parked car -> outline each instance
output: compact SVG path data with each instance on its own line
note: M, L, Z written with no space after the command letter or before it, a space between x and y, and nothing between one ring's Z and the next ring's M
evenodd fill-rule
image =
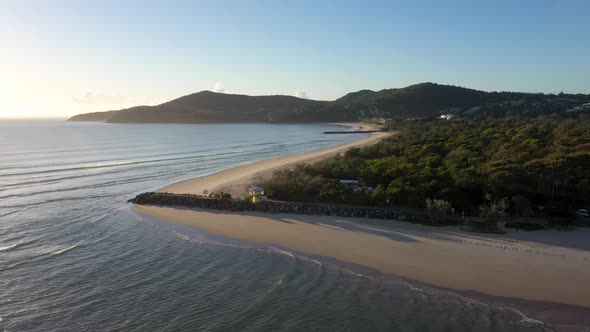
M584 208L583 208L576 210L576 214L579 216L584 217L586 218L590 216L588 210Z

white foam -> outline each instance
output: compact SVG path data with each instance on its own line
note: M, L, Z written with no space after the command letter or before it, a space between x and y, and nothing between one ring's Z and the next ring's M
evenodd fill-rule
M178 237L186 241L189 241L190 239L190 237L184 234L176 232L177 231L173 231L174 234Z
M78 244L67 247L52 253L49 253L49 256L54 256L62 254L66 252L74 249L78 247Z
M300 256L297 258L301 258L300 259L312 262L320 266L324 265L319 261L305 256Z
M272 252L277 253L279 254L288 256L292 258L295 258L295 255L293 253L279 249L274 247L270 247L272 250Z
M194 238L196 239L191 239L190 241L191 243L195 243L200 245L204 245L206 243L205 241L201 239L198 239Z
M544 322L529 317L522 312L514 308L510 307L505 307L508 309L514 312L519 315L521 319L519 322L521 324L540 325L545 325Z
M214 241L209 241L206 243L210 243L216 245L231 247L244 248L248 248L248 247L237 245L236 244L226 243Z
M360 277L366 277L365 275L358 273L355 272L351 270L343 268L341 268L341 270L353 275Z
M18 246L19 244L20 243L15 243L17 244L14 244L6 246L0 246L0 252L2 251L6 251L14 248Z
M430 295L449 295L455 297L459 299L466 304L483 306L486 307L490 307L490 304L477 299L459 294L451 291L445 290L441 290L428 287L418 287L413 285L407 281L402 279L403 282L413 291L414 291ZM544 322L529 317L522 312L512 307L496 303L492 303L491 306L503 309L512 311L520 316L519 324L541 325L545 325Z

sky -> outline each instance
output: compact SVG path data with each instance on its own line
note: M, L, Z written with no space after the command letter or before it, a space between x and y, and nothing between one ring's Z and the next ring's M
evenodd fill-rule
M559 0L375 1L317 0L280 1L276 0L214 1L134 1L0 0L0 118L41 117L64 117L80 113L117 109L139 105L153 105L202 90L253 95L284 94L319 100L333 100L349 92L367 89L397 88L422 82L458 85L488 91L562 92L590 93L590 0Z

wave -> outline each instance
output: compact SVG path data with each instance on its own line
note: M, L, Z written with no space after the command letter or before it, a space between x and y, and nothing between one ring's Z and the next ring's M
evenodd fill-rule
M74 249L80 246L76 244L71 246L59 249L55 251L36 252L29 256L19 261L18 261L11 265L0 268L0 272L2 272L23 266L23 265L34 264L53 257L61 255ZM21 245L20 243L16 246Z
M69 247L64 248L60 250L53 252L47 254L47 257L51 257L63 254L63 253L67 252L76 248L78 248L78 246L77 244Z
M193 156L188 156L172 158L164 158L147 160L143 160L123 162L107 164L97 165L91 165L72 167L61 168L55 169L51 169L29 172L6 173L0 174L0 177L9 176L16 176L41 174L72 171L85 170L119 167L134 165L142 165L163 162L170 161L187 160L200 158L207 157L213 157L225 155L239 154L243 152L240 151L231 151L227 152L215 153L208 154L204 154Z
M206 241L203 240L199 241L199 244L206 244L204 243L215 245L228 247L239 248L250 248L246 245L242 245L242 246L236 244L220 242L216 241Z
M154 148L158 151L164 151L168 149L166 144L161 144L160 149L151 145L149 149L142 144L121 147L119 141L110 146L101 146L101 151L92 151L91 154L86 146L72 149L53 149L48 151L47 149L37 150L24 150L4 152L0 152L0 157L9 156L9 157L22 156L15 160L30 160L30 156L40 157L49 156L54 157L59 154L70 155L75 154L78 158L85 159L94 156L108 155L111 156L124 153L130 156L134 155L138 157L153 156ZM197 153L201 154L207 152L214 151L238 149L250 148L254 146L262 146L269 145L284 144L284 142L257 142L249 144L243 144L243 143L217 147L194 150L194 144L179 145L177 141L174 145L175 152L158 154L158 156L166 156L182 154L192 154ZM2 169L40 168L47 165L32 164L26 164L8 165ZM109 162L113 159L99 159L97 160L92 160L92 162ZM66 166L66 163L54 162L50 166ZM82 152L85 154L76 154L76 152ZM305 143L305 140L300 141Z
M298 258L302 260L309 261L316 264L320 266L323 266L323 264L319 261L315 259L310 258L305 256L298 256Z
M70 163L60 162L53 162L42 164L36 163L8 165L3 167L3 170L15 169L32 168L32 169L50 166L67 166L76 162L73 159ZM93 151L89 157L82 155L75 156L86 162L101 163L116 162L116 160L110 159L99 159L89 160L93 157L102 157L103 154L107 154L110 157L114 156L116 151L110 150L105 151L101 150L102 151ZM132 149L122 148L114 150L121 150L122 153L126 153L127 156L133 158L133 157L138 158L153 157L152 150L144 149L137 153ZM161 157L183 154L190 154L207 152L220 149L205 149L207 150L187 151L177 151L169 153L161 153L157 155ZM45 153L48 155L55 156L60 151L53 151ZM37 157L41 154L37 153L23 153L26 155L31 155ZM29 160L31 159L25 157L20 160L26 159ZM87 152L87 149L81 150ZM230 149L233 147L227 147Z
M0 192L17 189L28 188L35 187L29 185L44 186L48 184L59 183L63 182L63 180L68 180L82 178L88 178L89 175L84 173L78 173L78 175L71 175L49 178L45 175L35 176L19 179L19 182L11 183L0 188ZM173 176L175 182L182 180L175 176L176 174L189 173L201 170L205 168L214 168L220 166L232 167L235 163L232 159L235 155L230 155L206 161L206 166L200 165L200 162L191 161L189 160L185 162L174 162L157 165L160 166L168 166L172 165L176 166L185 165L197 165L197 167L184 168L167 173L168 176ZM145 177L137 178L139 180L157 179L162 178L162 172L156 169ZM95 174L99 176L103 176L113 174L121 174L121 170L114 169L116 170L106 171ZM227 160L232 160L232 163L228 165ZM251 160L247 159L243 162L252 162ZM201 176L208 175L206 174L202 174Z
M20 210L12 210L14 211L10 211L5 213L0 214L0 217L2 217L6 216L20 212L22 211Z
M12 208L17 208L34 206L48 203L52 203L66 201L74 201L99 198L112 197L117 195L115 194L106 194L104 195L96 195L81 197L66 197L55 199L51 199L23 204L19 204L7 206L5 207Z
M129 184L162 178L162 173L157 170L147 174L134 174L128 177L120 177L113 181L100 181L99 177L103 177L112 174L121 175L121 170L113 170L95 174L98 184L78 186L51 190L30 191L26 193L5 195L0 198L21 198L41 195L51 193L65 192L77 190L84 190L107 187L116 185ZM230 156L229 157L216 159L217 162L211 162L204 166L199 163L192 162L172 163L176 166L181 165L198 165L195 167L185 168L168 173L166 176L176 179L170 183L178 182L181 178L176 175L185 173L193 174L187 178L195 177L194 172L201 171L208 168L214 168L215 170L208 173L215 173L219 171L218 166L225 166L220 169L225 169L232 166L227 160L234 157ZM89 174L79 173L79 175L59 177L60 178L45 179L39 176L39 180L31 180L15 183L8 187L0 189L1 192L26 188L29 190L39 187L43 188L51 184L63 183L63 180L68 180L81 178L85 179L89 178ZM158 166L166 166L169 164L161 164ZM32 177L31 179L35 179L38 177Z
M290 252L284 250L271 246L269 246L270 251L273 253L284 255L295 259L296 258L294 254Z
M339 268L340 270L353 275L359 277L366 277L368 276L352 271L352 270L340 267Z
M35 240L26 240L24 241L18 242L10 245L0 246L0 252L5 251L9 251L18 247L24 246L35 242ZM22 236L16 236L6 240L8 241L8 242L21 239L24 237Z
M190 237L184 234L174 231L173 230L174 235L178 237L183 240L188 241L190 240Z
M7 251L12 249L15 248L21 244L17 243L15 244L14 244L6 246L0 246L0 252Z
M515 313L520 317L520 321L519 322L520 324L537 325L546 325L543 321L532 318L527 316L527 315L520 311L512 307L507 307L505 308Z
M17 198L24 198L48 194L64 193L69 192L83 190L89 190L108 187L118 185L122 185L140 182L143 182L147 180L158 178L158 175L152 175L154 176L149 176L129 178L120 178L113 181L109 181L101 182L97 184L89 185L76 186L65 188L60 189L35 191L34 192L19 194L13 194L2 196L0 196L0 199ZM89 176L79 176L83 178L87 178Z
M440 297L443 296L448 296L457 299L461 302L470 305L474 305L489 308L494 308L513 312L519 316L519 323L529 325L546 325L545 322L530 317L521 311L510 305L479 299L449 290L433 288L425 286L421 286L415 285L411 282L403 278L399 278L399 281L408 289L412 291L421 293L428 295Z

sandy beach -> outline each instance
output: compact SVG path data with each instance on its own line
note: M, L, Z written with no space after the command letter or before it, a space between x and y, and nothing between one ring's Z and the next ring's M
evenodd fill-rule
M264 160L233 168L207 176L188 180L176 183L158 190L160 192L166 192L182 194L196 194L201 195L206 191L209 193L222 191L232 194L233 197L242 197L248 187L271 176L274 171L301 163L313 163L346 151L347 150L354 147L360 147L374 144L383 138L395 134L394 132L373 132L367 137L358 139L351 142L332 147L303 154L291 155ZM336 125L356 127L360 130L378 130L378 126L369 124L359 123L339 123Z
M530 232L517 232L501 235L467 233L456 227L429 227L398 221L379 221L362 219L278 214L236 213L169 207L143 206L136 205L135 210L165 221L196 228L208 233L240 240L278 245L305 254L322 256L371 268L382 273L394 275L441 287L502 297L580 306L590 308L590 245L587 241L590 236L590 229L582 229L571 232L546 231ZM174 184L159 190L163 192L203 194L203 190L229 192L240 198L245 188L270 175L275 170L302 162L311 163L354 147L372 144L392 133L373 133L369 137L335 147L309 153L265 160L227 170L213 175Z
M468 291L474 291L496 296L569 304L590 307L590 246L586 239L590 237L590 229L583 229L572 232L542 231L534 232L519 232L503 235L465 233L456 227L431 227L395 221L369 221L378 224L388 223L389 227L370 225L364 219L292 215L268 215L256 213L230 213L169 207L138 206L134 210L166 221L197 228L208 233L246 241L274 244L305 254L325 256L375 269L383 273L400 276L442 287Z

